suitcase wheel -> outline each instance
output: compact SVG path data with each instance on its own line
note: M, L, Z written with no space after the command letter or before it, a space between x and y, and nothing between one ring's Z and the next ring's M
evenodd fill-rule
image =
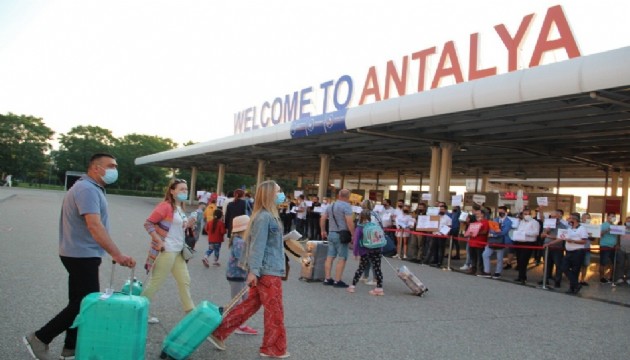
M170 359L170 358L163 350L160 355L160 359Z

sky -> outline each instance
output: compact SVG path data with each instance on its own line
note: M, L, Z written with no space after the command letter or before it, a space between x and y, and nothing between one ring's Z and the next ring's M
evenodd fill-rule
M584 1L413 1L391 0L248 1L74 0L0 0L0 113L11 112L39 117L59 135L78 125L95 125L110 129L117 138L133 133L168 137L180 144L189 141L202 142L233 135L235 113L308 87L318 88L321 83L350 74L355 88L350 106L357 106L369 67L375 66L381 77L390 59L400 66L402 57L436 45L438 55L446 41L455 41L461 64L468 64L469 35L480 33L480 67L497 66L499 73L507 71L506 50L494 29L494 25L503 24L514 34L525 14L536 13L520 54L526 68L548 7L561 5L583 56L630 45L630 27L626 26L630 2L621 0ZM546 55L545 63L567 59L564 52L556 52ZM320 104L323 94L315 91L313 104ZM410 84L417 83L417 73L410 69ZM312 105L311 113L322 112L322 105ZM427 66L435 69L437 56Z

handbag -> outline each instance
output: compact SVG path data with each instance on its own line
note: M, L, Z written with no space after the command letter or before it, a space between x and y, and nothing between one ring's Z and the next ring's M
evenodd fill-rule
M181 253L184 260L187 261L193 258L196 252L193 248L188 245L189 244L184 243Z
M340 243L343 244L348 244L351 242L352 238L351 234L349 230L339 230L338 233L340 237ZM333 220L335 223L338 229L339 227L338 223L334 215L334 208L335 204L333 204L332 209L332 216Z

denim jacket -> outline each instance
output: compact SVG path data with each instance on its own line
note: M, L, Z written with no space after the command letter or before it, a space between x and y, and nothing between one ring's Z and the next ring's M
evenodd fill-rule
M283 231L279 220L273 217L271 213L266 210L262 210L251 219L250 224L247 253L245 257L246 265L250 272L259 277L263 275L281 276L285 276L285 260L283 238Z

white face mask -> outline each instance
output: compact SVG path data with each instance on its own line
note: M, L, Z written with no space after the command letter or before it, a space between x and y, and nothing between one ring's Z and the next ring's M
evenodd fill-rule
M591 219L587 219L583 222L586 224L590 224L591 223Z
M610 223L615 223L617 221L616 217L611 217L610 219Z
M525 221L529 221L532 220L532 216L530 215L525 215L524 218Z

